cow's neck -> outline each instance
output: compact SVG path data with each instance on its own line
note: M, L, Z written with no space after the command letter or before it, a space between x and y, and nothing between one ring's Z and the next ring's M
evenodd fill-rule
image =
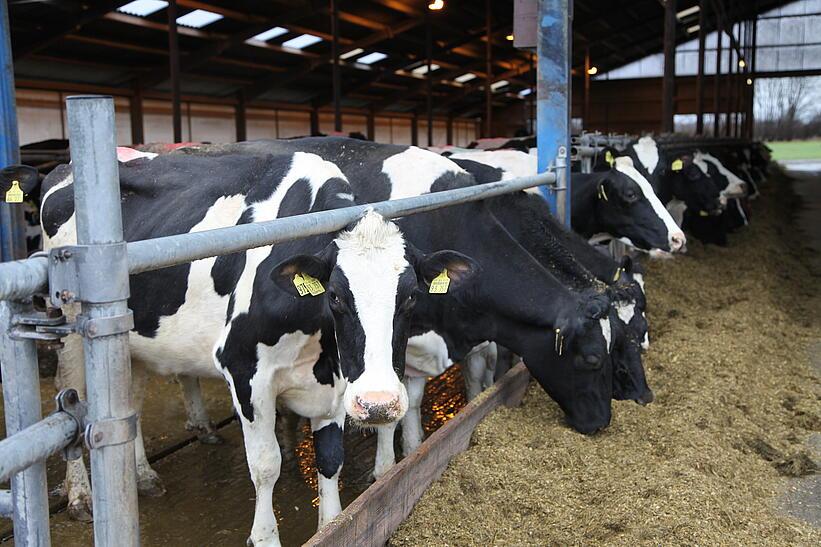
M600 180L606 176L606 172L602 173L572 175L572 185L571 211L573 229L587 238L602 231L598 219L599 198L597 191Z

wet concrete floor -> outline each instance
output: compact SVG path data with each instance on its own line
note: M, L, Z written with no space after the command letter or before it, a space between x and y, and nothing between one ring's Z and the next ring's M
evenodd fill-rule
M223 546L244 545L253 519L254 490L248 474L240 425L234 418L228 391L221 381L203 381L203 395L212 420L224 422L219 431L226 443L213 446L201 444L184 429L185 415L179 387L173 379L153 377L149 382L143 419L147 450L167 490L165 496L154 498L141 496L139 500L141 539L144 546ZM317 520L316 477L312 442L307 421L302 420L294 458L284 461L282 473L274 492L274 504L283 545L299 545L315 533ZM345 431L345 462L340 481L343 507L347 505L370 485L375 451L375 434L349 428ZM423 403L423 424L428 434L438 428L466 403L461 374L457 366L429 383ZM92 525L71 521L63 509L65 502L58 488L63 480L64 464L58 456L48 462L48 480L53 512L51 519L52 544L61 547L89 546L93 544ZM44 415L53 411L53 378L43 378L41 387ZM0 545L13 545L11 521L0 518ZM0 427L0 438L6 433ZM397 441L396 454L401 454Z

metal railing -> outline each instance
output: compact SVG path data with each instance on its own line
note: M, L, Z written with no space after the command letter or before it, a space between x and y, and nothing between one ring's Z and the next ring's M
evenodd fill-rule
M45 458L61 450L68 459L81 456L80 444L83 440L90 451L93 491L95 545L138 546L139 540L134 442L137 419L131 406L128 333L133 323L127 304L129 275L207 258L340 230L372 209L390 219L488 198L536 186L557 184L554 172L395 200L289 217L264 222L145 240L126 244L123 239L118 166L115 143L113 100L109 97L81 96L67 98L78 245L52 249L49 255L0 264L0 354L8 437L0 442L0 482L11 479L11 491L0 491L0 515L11 515L14 521L15 543L20 546L50 546L45 469ZM61 392L57 399L57 412L42 420L35 340L55 340L72 333L83 336L88 402L80 402L72 389ZM32 310L31 296L44 292L54 305L79 301L82 311L74 323Z

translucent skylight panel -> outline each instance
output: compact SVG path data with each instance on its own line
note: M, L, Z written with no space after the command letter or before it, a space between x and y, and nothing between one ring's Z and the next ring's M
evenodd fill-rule
M385 59L387 56L386 54L379 52L373 52L357 59L358 63L369 65Z
M322 38L309 34L302 34L283 43L281 46L294 49L303 49L307 47L315 44L322 41Z
M465 83L476 78L476 75L472 73L466 73L454 78L454 82L455 81L459 83Z
M341 55L340 54L340 59L344 59L343 60L360 55L361 54L365 51L361 48L356 48Z
M168 2L163 0L135 0L118 8L117 11L136 16L144 17L165 8L168 4Z
M252 37L251 39L266 42L272 39L288 33L288 30L282 27L277 26L263 32Z
M179 25L195 28L202 28L223 18L223 15L204 10L198 9L176 19L176 23Z
M428 67L426 63L416 68L411 71L413 74L422 75L426 74L428 71ZM432 62L431 67L431 72L436 70L440 68L440 66Z
M506 80L500 80L491 84L491 90L496 91L508 85L510 83Z

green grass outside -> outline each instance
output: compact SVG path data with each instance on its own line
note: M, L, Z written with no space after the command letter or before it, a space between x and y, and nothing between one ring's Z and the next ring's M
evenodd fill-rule
M778 160L804 160L821 159L821 140L810 140L808 141L775 141L766 143L772 150L773 159Z

